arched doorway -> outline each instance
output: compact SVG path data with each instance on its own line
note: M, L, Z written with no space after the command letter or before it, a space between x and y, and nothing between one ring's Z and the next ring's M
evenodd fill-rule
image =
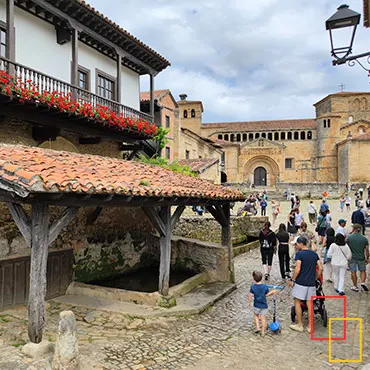
M260 166L261 167L257 167L254 171L254 185L257 186L266 186L267 184L267 172L265 168Z
M221 171L221 183L226 183L227 181L227 174L223 171Z

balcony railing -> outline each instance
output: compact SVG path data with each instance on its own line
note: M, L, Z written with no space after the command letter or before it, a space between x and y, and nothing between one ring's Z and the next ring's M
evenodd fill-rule
M46 91L51 93L55 91L66 95L70 93L78 101L82 103L88 103L94 106L106 106L117 114L121 114L125 117L140 118L153 123L153 117L146 113L139 111L115 101L104 98L78 87L65 82L23 65L11 61L3 57L0 57L0 70L5 70L9 74L17 78L20 83L24 84L25 87L36 86L39 93L41 94Z

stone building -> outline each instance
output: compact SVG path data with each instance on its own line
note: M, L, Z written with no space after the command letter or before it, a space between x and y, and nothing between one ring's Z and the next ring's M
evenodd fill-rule
M189 127L194 127L196 121L199 128L200 135L215 141L222 145L225 153L223 160L225 182L234 183L254 184L258 186L275 186L279 184L339 182L364 183L370 182L370 172L366 170L369 166L370 140L370 93L359 93L342 92L328 95L314 105L317 117L310 119L282 120L270 121L203 123L199 112L201 107L198 102L198 114L189 123ZM180 105L179 116L184 117L187 105Z
M162 156L166 157L170 162L176 161L188 166L198 174L200 178L205 179L217 184L221 183L221 161L223 154L222 146L212 139L202 136L201 125L203 109L202 101L188 101L185 94L180 95L180 100L176 101L168 88L167 90L154 90L155 108L155 122L160 126L170 130L167 136L168 141L163 151ZM142 92L140 96L142 111L149 111L149 106L148 104L150 96L149 92Z

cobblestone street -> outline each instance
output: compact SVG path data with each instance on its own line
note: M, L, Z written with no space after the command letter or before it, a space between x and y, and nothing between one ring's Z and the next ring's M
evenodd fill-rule
M247 306L247 298L251 281L251 274L254 269L261 269L259 250L254 250L234 258L238 289L217 303L209 310L201 315L195 316L145 320L93 312L84 317L76 307L72 307L78 320L79 339L82 369L144 369L148 370L165 369L258 369L270 367L276 369L346 369L361 368L361 364L351 363L329 364L328 359L328 341L311 341L308 332L296 333L289 329L291 303L290 288L286 286L277 296L277 313L282 325L282 334L269 334L263 338L254 334L253 317L252 308ZM1 370L24 369L48 369L45 361L30 365L31 361L20 353L19 347L27 341L27 332L26 309L4 311L0 316L1 325L0 348L0 366ZM346 281L347 317L360 317L365 319L363 331L363 364L369 363L370 331L370 295L364 292L356 293L349 290L350 284L349 272ZM346 341L337 341L333 347L333 358L355 358L359 356L358 341L358 327L348 324ZM62 305L51 304L48 308L48 314L45 338L54 341L57 330L58 312L67 308ZM329 317L343 317L343 301L339 299L325 301ZM323 326L321 319L317 317L315 321L315 336L327 337L327 330ZM279 284L278 261L275 257L270 284ZM324 289L325 295L336 295L331 283L325 283ZM269 306L268 323L272 321L272 299L269 298Z

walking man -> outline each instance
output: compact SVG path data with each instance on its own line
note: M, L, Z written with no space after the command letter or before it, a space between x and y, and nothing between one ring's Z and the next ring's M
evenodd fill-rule
M322 264L317 254L313 251L308 249L308 242L306 238L302 236L295 238L295 245L297 252L295 257L296 263L295 269L291 280L289 284L292 288L292 297L293 295L297 320L297 324L290 325L290 329L300 332L304 331L302 320L302 314L301 301L307 301L308 313L308 325L307 330L310 334L312 328L311 313L312 306L310 302L312 296L316 296L316 286L315 288L316 279L322 274L323 268Z
M361 235L362 225L358 224L354 224L352 233L348 236L347 241L352 253L352 258L349 263L353 285L350 289L357 292L359 291L357 276L357 271L360 271L361 287L366 293L369 289L366 285L366 266L369 262L369 244L368 240L365 236Z
M310 200L308 208L308 212L309 220L310 224L314 224L316 223L317 215L317 210L315 205L313 201L311 200Z
M365 235L365 218L364 214L362 210L362 203L359 203L358 206L359 208L355 211L352 213L351 220L352 224L357 224L361 225L362 229L362 234Z

